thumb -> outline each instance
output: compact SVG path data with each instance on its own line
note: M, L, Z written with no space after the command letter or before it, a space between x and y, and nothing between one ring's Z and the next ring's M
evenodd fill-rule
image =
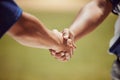
M63 37L65 40L69 39L70 34L69 33L69 29L65 28L67 29L64 29L62 33L63 33Z

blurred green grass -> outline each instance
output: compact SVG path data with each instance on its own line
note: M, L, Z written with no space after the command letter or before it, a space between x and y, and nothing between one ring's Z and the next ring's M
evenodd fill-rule
M49 54L48 50L38 49L23 46L19 44L8 36L6 34L0 41L0 80L110 80L110 71L112 63L114 59L114 56L109 55L107 51L109 45L109 41L113 35L113 32L114 28L113 28L116 18L117 17L111 14L95 31L83 38L77 42L77 48L71 60L68 62L62 63L64 62L60 62L55 59ZM76 16L77 12L69 12L59 13L49 12L31 11L26 11L34 15L38 18L51 30L55 28L61 31L63 29L68 26L72 23Z

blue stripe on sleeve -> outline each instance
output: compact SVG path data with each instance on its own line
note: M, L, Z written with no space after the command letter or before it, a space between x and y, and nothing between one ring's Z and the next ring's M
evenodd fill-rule
M18 7L16 3L12 0L1 0L0 3L0 11L1 9L0 14L0 38L6 33L9 28L10 30L10 28L20 17L22 13L22 12L21 8Z

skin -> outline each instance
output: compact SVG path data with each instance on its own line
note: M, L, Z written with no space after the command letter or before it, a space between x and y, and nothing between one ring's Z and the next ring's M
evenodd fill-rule
M81 9L76 19L70 27L71 28L69 28L72 33L73 33L75 41L79 40L80 39L86 35L87 34L88 34L97 28L105 19L109 14L111 12L112 8L112 3L111 5L110 1L106 0L93 0L86 5L86 6Z
M50 31L52 30L47 29L37 18L25 12L23 12L20 18L12 27L7 33L9 35L14 39L21 44L25 46L37 48L49 49L53 49L57 51L67 50L66 49L69 51L70 49L66 48L66 46L68 45L64 44L63 40L62 33L61 33L56 30Z
M63 32L63 37L66 41L67 39L66 43L70 43L68 41L69 39L73 40L71 42L71 44L75 44L73 43L79 40L83 37L91 32L97 28L105 19L109 14L110 13L112 9L112 5L109 0L92 0L82 8L78 14L78 15L75 20L69 28L70 29L65 29ZM56 55L54 55L52 56L58 57L62 60L64 58ZM57 54L59 53L55 53L53 54ZM60 52L59 54L61 54ZM69 56L71 56L70 54Z
M112 7L111 3L107 0L92 0L92 1L85 5L80 11L77 17L73 23L70 27L69 30L67 29L64 30L62 34L59 32L55 30L56 31L51 31L44 27L44 26L38 19L33 16L32 16L27 13L23 12L22 16L21 17L15 25L9 30L8 34L14 38L17 41L23 45L31 47L39 48L43 48L50 49L51 54L57 59L61 61L66 61L70 59L73 53L74 47L75 49L74 42L75 42L87 34L91 32L96 28L97 28L99 24L104 21L104 19L108 16L112 9Z

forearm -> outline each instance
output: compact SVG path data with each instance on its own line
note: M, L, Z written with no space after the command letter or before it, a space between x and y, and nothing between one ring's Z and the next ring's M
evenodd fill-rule
M111 3L106 0L94 0L89 3L83 8L81 10L73 24L70 26L70 31L73 32L73 33L75 37L75 41L79 39L95 29L108 15L110 12L112 8L112 7Z
M24 12L23 13L21 17L12 27L8 32L8 34L12 37L17 41L23 45L31 47L40 48L44 48L49 49L56 46L56 44L57 46L59 42L58 42L56 37L55 36L52 31L51 31L46 28L45 27L45 26L41 24L41 23L38 19L33 16L31 16L31 15Z

